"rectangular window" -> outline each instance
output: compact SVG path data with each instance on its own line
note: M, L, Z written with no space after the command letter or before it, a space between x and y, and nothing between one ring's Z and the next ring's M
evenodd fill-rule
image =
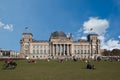
M86 50L84 50L84 54L86 54Z
M80 50L78 50L78 54L80 54Z
M88 54L88 50L86 50L86 54Z
M79 54L81 54L81 50L79 50Z
M41 49L40 52L41 55L43 53Z
M81 54L83 54L83 50L81 50Z
M46 54L46 50L44 50L44 54Z
M35 45L33 45L33 48L35 48Z
M96 54L96 50L94 50L94 54Z
M33 54L35 54L35 50L33 50Z
M75 55L76 54L76 50L74 50Z
M88 50L88 54L90 54L90 50Z
M48 49L50 49L50 46L48 46Z
M85 48L83 49L86 49L86 45L82 46Z
M76 50L78 47L79 46L76 46Z
M36 50L36 54L39 54L39 50Z
M80 44L79 49L81 49L81 45Z
M78 46L78 50L80 47L81 46Z
M48 50L48 54L50 54L50 50Z
M76 53L78 53L78 50L76 50Z
M81 49L83 49L83 45L82 44Z
M46 49L46 46L44 44L44 49Z
M43 46L41 44L41 50Z
M39 48L39 45L35 46L38 48Z
M76 49L76 46L73 47Z
M35 48L37 48L37 45L35 45Z

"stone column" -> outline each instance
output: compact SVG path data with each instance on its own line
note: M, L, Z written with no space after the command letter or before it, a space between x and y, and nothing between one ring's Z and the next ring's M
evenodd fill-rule
M61 51L62 57L64 54L64 46L65 45L61 44Z
M60 53L62 56L62 44L60 44Z
M60 44L58 44L58 55L60 55Z
M67 55L69 55L69 45L67 43Z
M69 55L73 54L72 53L72 50L71 52L72 48L70 43L69 45Z
M55 47L53 43L53 57L55 53Z
M63 55L65 55L65 44L63 44Z
M90 56L92 59L92 52L93 48L92 50L92 45L90 43Z
M58 44L56 44L56 55L58 55Z
M63 57L63 44L61 44L61 54Z
M54 48L55 55L56 57L56 45L55 43L54 46L55 50Z
M61 57L61 44L59 44L59 54Z
M49 51L50 49L49 54L51 54L51 45L49 45Z
M53 46L54 45L50 44L50 53L52 57L53 55Z
M65 44L65 55L69 55L67 53L67 44Z

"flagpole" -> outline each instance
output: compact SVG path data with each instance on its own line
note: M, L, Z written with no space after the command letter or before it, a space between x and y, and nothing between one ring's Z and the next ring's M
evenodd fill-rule
M30 28L26 27L25 28L25 32L28 33L28 29Z
M90 28L89 30L91 35L93 32L93 28Z

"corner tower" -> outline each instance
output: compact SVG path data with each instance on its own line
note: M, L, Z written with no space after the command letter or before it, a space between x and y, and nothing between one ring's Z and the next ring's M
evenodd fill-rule
M22 35L22 39L20 41L21 49L20 50L20 54L21 52L23 59L25 56L26 58L29 53L30 55L30 47L29 47L31 42L33 41L32 37L33 37L32 33L23 33Z
M98 57L96 55L100 54L100 40L98 39L98 35L96 34L89 34L88 36L88 40L90 44L91 48L91 56L95 58L96 57Z

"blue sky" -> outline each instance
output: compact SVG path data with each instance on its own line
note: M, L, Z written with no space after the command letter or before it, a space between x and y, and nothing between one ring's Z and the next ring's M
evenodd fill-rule
M29 27L29 32L33 33L33 38L37 40L49 40L50 34L55 31L58 30L65 32L67 35L72 32L74 40L82 39L86 39L86 36L90 33L95 33L99 34L99 38L101 41L101 48L105 48L111 50L115 48L116 48L120 49L120 29L119 31L120 23L120 1L118 0L0 0L0 48L5 49L19 51L20 49L20 44L19 42L22 36L22 33L25 32L25 27ZM92 32L89 31L90 28L94 28Z

